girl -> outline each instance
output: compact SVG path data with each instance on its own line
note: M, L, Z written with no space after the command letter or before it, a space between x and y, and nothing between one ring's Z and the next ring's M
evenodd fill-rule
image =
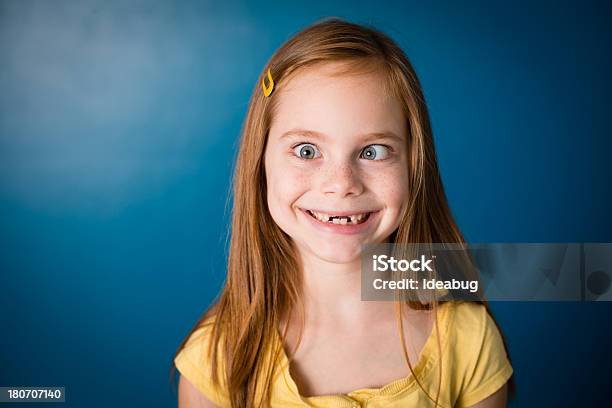
M451 215L440 179L426 105L416 74L403 52L391 39L376 30L332 18L314 25L295 35L275 53L265 68L252 96L242 134L233 183L232 230L226 284L217 301L203 316L178 349L174 362L181 374L179 385L179 407L388 407L504 407L512 369L501 334L484 302L364 302L360 300L360 256L363 245L371 243L460 243L464 240Z

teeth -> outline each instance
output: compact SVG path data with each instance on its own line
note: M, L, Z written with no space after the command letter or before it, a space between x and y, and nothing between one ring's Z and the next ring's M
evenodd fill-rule
M336 216L330 221L331 216L328 214L316 212L311 210L310 212L314 217L323 222L330 222L334 224L341 225L346 225L347 223L354 224L358 224L366 217L367 213L358 214L347 216L342 216L340 217Z
M330 217L329 216L329 215L312 211L310 212L315 215L315 217L321 221L326 222L328 222Z

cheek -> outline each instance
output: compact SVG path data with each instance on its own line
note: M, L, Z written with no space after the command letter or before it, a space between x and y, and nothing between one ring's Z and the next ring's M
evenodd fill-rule
M269 163L270 172L267 174L268 204L272 213L279 214L288 211L290 206L302 195L308 190L310 177L303 171L280 161Z
M388 209L397 210L399 213L406 204L407 206L408 198L408 178L407 169L402 166L394 166L390 168L373 175L370 188L378 198Z
M307 184L308 179L303 173L286 166L284 167L276 167L274 171L270 176L267 183L268 187L267 198L269 212L277 226L292 238L295 234L294 227L296 225L297 211L293 206L308 189Z

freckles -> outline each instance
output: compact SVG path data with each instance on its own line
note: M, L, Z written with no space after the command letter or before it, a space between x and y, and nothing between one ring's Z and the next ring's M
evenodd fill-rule
M408 179L400 169L396 171L386 172L376 172L372 179L372 187L375 193L388 199L395 201L402 201L406 199L408 190Z
M295 201L307 191L309 187L312 178L310 172L301 171L294 168L287 167L276 173L273 183L273 194L277 201L278 202L286 205Z
M285 182L295 187L300 186L306 185L311 182L313 175L313 171L310 169L305 169L293 166L288 166L283 169L281 176Z
M294 180L293 180L296 186L306 186L310 181L313 175L309 172L299 171L294 175Z

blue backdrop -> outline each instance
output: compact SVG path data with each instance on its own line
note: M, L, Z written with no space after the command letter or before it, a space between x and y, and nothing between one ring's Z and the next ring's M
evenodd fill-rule
M609 141L611 12L605 3L525 2L391 2L321 1L295 2L43 1L3 1L0 11L0 386L65 385L69 407L145 406L164 407L176 405L176 396L169 386L168 372L176 347L220 289L224 276L224 242L229 218L225 206L237 140L251 90L267 59L288 36L319 18L332 15L374 25L391 35L404 49L419 73L430 110L442 174L453 212L469 242L612 242ZM518 384L516 407L559 407L592 406L609 402L611 303L492 303L493 309L506 334Z

